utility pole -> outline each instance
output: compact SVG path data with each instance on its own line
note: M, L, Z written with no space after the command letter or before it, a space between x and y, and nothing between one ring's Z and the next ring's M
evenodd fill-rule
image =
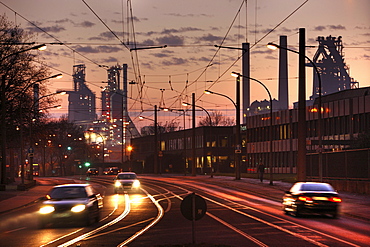
M5 91L6 87L5 86L5 75L2 75L1 86L1 117L0 121L1 131L1 170L0 168L1 173L0 178L1 178L0 185L0 190L5 190L6 188L5 183L6 185L6 115L6 109L5 104L6 100Z
M299 32L299 78L298 101L298 146L297 169L297 181L301 181L301 182L306 180L306 88L305 90L306 85L305 62L306 57L305 54L305 29L300 27Z
M195 93L192 93L192 176L196 176L196 142L195 137L196 139L195 130L196 126L195 113Z

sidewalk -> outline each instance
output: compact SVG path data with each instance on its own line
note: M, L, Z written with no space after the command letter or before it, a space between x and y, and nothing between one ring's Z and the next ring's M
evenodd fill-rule
M17 191L15 187L8 186L6 191L0 191L0 215L9 211L20 208L26 205L33 203L43 196L55 185L69 183L80 183L79 177L71 178L50 177L46 178L39 177L35 179L37 185L27 191ZM244 178L240 180L236 180L232 177L220 176L215 176L211 179L209 175L186 176L172 175L167 176L173 176L180 177L187 179L201 180L204 182L214 184L220 184L231 188L235 188L259 194L272 200L281 202L284 191L289 190L292 184L279 181L274 181L274 185L269 185L269 180L264 180L262 184L258 179ZM370 221L370 196L343 192L339 192L343 200L341 211L341 214L365 220Z

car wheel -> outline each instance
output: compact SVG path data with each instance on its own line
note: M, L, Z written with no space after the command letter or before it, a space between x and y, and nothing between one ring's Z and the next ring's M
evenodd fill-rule
M300 210L297 206L294 211L294 216L296 217L300 217L301 215Z
M284 214L288 215L290 213L286 210L286 206L283 206L282 209L284 213Z
M334 219L338 218L338 212L336 211L332 213L332 218Z
M38 224L38 228L41 229L42 229L46 228L47 224L44 220L39 220Z
M97 224L100 220L100 210L97 205L96 212L95 221Z

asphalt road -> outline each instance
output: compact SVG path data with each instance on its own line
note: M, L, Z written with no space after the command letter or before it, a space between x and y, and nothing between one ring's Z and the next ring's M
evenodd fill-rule
M263 195L238 188L231 188L223 184L211 183L205 183L201 180L179 177L141 177L142 189L141 193L128 193L114 194L112 177L93 177L89 180L104 197L104 207L100 222L87 227L67 223L57 224L44 229L37 229L37 213L38 205L32 205L0 216L0 246L176 246L193 246L223 246L367 246L370 241L370 226L369 222L342 216L338 219L322 216L309 216L298 218L282 214L280 201L272 200L270 195ZM193 192L200 196L206 201L207 211L202 218L194 222L187 219L182 215L180 207L184 198ZM195 213L202 213L201 209Z

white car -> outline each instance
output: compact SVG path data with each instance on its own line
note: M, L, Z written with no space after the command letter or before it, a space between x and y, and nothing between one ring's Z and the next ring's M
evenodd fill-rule
M114 193L118 193L120 191L134 191L138 192L140 189L140 182L137 177L136 173L132 172L121 172L123 173L118 173L115 179L114 180Z

